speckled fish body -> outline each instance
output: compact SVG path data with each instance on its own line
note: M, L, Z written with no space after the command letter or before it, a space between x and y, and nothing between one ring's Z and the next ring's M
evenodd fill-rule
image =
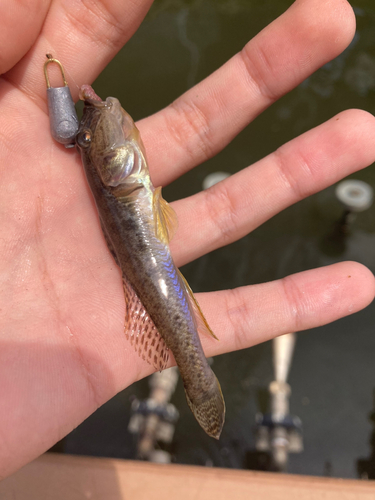
M159 369L164 367L167 356L166 350L159 343L155 349L155 337L160 337L173 354L182 377L188 403L200 425L209 435L218 439L224 422L225 408L220 386L204 355L198 332L209 328L186 282L175 266L171 256L168 243L174 216L174 212L162 198L160 188L155 189L150 179L142 141L132 119L122 108L118 100L110 97L102 102L89 87L83 86L80 96L85 102L83 115L76 141L80 150L88 182L95 200L106 241L123 274L126 305L125 328L137 352Z

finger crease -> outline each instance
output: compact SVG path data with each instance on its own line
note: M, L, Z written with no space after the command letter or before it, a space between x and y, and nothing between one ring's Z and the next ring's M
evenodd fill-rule
M210 158L213 154L214 149L210 135L210 131L209 120L201 108L191 101L189 103L184 99L178 99L171 104L169 108L173 113L166 113L165 118L167 127L178 146L189 153L190 158L196 163ZM177 119L173 116L177 113ZM197 156L197 149L199 153Z
M281 178L282 178L287 188L291 190L298 201L313 193L314 179L314 175L309 163L300 152L295 153L292 159L290 154L285 154L282 147L276 150L273 154L274 159Z
M288 311L291 317L293 328L289 331L300 331L303 327L303 318L307 315L305 314L307 307L306 297L304 293L296 284L292 276L287 276L281 280L285 297L286 297L286 302L288 305Z
M250 48L247 44L239 53L240 57L245 69L251 80L256 86L260 95L268 101L275 102L280 96L280 94L271 90L270 86L266 83L266 79L264 75L268 72L272 74L272 66L269 61L265 51L264 51L259 44L256 51L258 58L256 59L251 56L256 52L250 41ZM257 59L262 63L260 65ZM264 68L261 68L263 64Z
M227 314L231 326L232 336L234 343L234 350L239 350L248 347L248 335L251 328L248 321L251 313L248 301L243 301L242 296L242 291L241 287L236 289L230 290L224 295ZM233 308L232 303L236 304ZM239 317L241 321L237 321Z
M123 35L125 34L125 30L121 26L121 25L107 9L103 8L102 3L83 0L82 3L82 9L70 9L68 4L65 8L64 6L66 16L70 23L81 33L90 37L93 42L105 46L109 46L118 49L122 44ZM109 35L112 30L115 32L116 36Z
M205 191L205 211L209 216L211 220L211 223L215 228L218 234L217 241L220 241L220 247L232 242L233 234L236 234L237 228L239 225L235 207L233 201L225 184L225 182L222 182Z

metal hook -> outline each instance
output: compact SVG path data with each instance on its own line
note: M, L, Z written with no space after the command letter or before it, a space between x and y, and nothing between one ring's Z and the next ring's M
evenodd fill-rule
M50 54L46 54L47 60L44 65L44 73L47 86L47 88L51 88L51 86L48 75L47 68L48 64L52 63L56 63L59 67L61 71L63 82L65 87L69 86L68 85L68 84L65 77L65 73L62 65L60 61L56 59Z

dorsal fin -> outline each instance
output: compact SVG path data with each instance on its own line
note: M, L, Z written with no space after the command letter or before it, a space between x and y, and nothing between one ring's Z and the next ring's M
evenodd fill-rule
M164 243L168 244L173 237L177 229L178 225L177 215L173 209L163 198L161 192L161 187L155 188L153 199L153 208L155 224L155 232L157 237Z
M169 357L169 350L156 328L153 322L141 302L138 296L124 276L123 277L124 293L126 306L125 321L124 328L126 337L130 342L139 356L155 367L155 369L161 371L165 369L168 363Z
M194 295L194 294L187 281L180 271L178 270L180 276L188 296L190 304L194 313L197 323L197 328L199 333L204 333L208 334L217 340L219 340L213 332L209 326L207 321L203 314L203 313Z

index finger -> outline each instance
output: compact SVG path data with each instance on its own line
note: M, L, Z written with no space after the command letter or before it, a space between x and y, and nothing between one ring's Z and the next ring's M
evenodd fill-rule
M25 57L8 72L6 76L7 80L31 97L40 106L46 111L46 86L43 75L42 68L46 53L51 53L63 63L68 82L74 99L77 99L80 86L85 83L91 83L132 35L136 30L152 4L152 0L98 0L93 2L54 0L51 5L46 16L41 30L34 44Z

